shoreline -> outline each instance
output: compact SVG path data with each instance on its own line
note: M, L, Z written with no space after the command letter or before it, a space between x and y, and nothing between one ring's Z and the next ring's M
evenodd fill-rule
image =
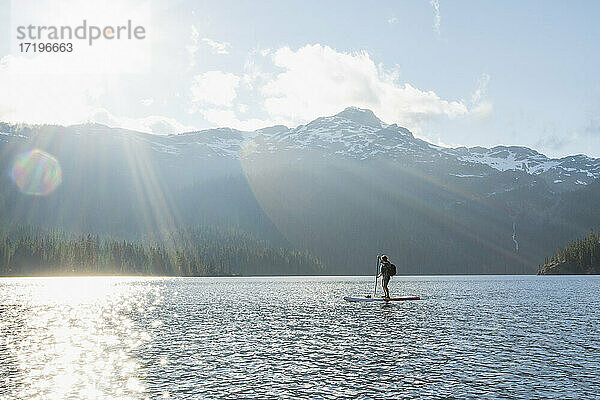
M337 275L333 274L329 275L239 275L220 275L210 276L202 275L194 276L172 275L131 275L109 274L100 274L96 275L92 274L65 274L63 275L0 275L0 279L11 278L221 278L315 278L321 277L332 278L355 278L359 277L370 278L374 278L374 275ZM534 276L541 277L545 276L550 277L560 276L587 277L600 276L600 274L538 274L533 273L529 274L435 274L413 275L397 275L393 278L415 278L438 277L512 277L517 276L526 277L530 277Z

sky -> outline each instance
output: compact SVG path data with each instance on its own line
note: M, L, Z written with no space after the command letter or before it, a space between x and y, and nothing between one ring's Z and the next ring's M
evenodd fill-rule
M355 106L371 109L382 121L407 127L417 136L444 146L526 145L552 157L581 153L600 158L600 51L600 25L596 23L600 2L419 0L393 1L164 1L126 0L117 2L23 0L0 3L0 122L72 124L94 122L159 134L167 134L223 126L246 130L281 124L292 127ZM18 39L18 26L79 26L83 22L102 27L131 24L144 27L144 39L98 40L90 45L87 40L36 40L42 42L74 44L72 53L22 53L20 43L37 41Z

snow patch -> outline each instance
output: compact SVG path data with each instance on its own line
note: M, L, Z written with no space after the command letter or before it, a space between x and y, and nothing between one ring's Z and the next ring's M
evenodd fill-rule
M465 174L456 174L450 173L449 175L457 177L484 177L487 175L483 175Z

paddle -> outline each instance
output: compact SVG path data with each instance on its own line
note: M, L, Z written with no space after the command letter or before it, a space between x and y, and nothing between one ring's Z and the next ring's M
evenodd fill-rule
M379 267L380 255L377 255L377 260L376 273L375 288L374 293L374 297L376 297L377 287L378 275Z

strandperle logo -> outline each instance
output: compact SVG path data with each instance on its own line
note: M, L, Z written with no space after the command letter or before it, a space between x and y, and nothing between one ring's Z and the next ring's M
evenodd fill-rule
M45 40L86 40L89 46L92 46L95 41L100 40L142 40L146 38L146 30L143 26L137 25L135 27L131 20L128 20L126 25L107 25L103 26L91 25L84 19L81 25L75 26L57 26L51 25L45 26L36 25L20 26L16 27L18 40L44 41Z

